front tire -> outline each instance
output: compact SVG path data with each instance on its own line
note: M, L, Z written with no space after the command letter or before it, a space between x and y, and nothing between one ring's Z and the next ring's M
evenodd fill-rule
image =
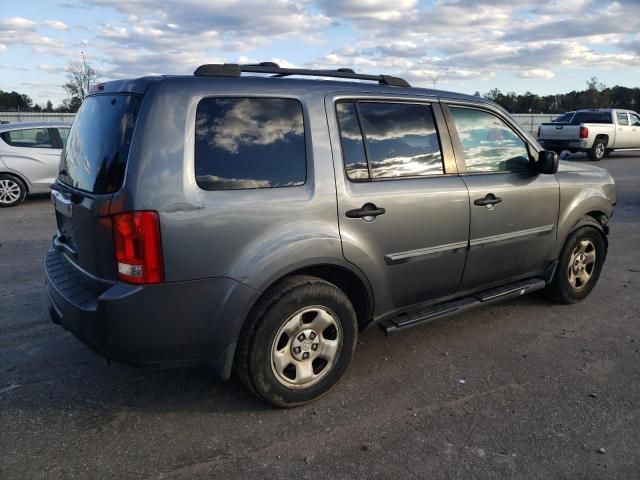
M596 139L593 144L591 149L589 149L588 154L588 158L592 161L599 161L603 159L606 154L606 142L602 139Z
M255 308L241 337L235 362L237 372L244 384L254 393L276 406L287 408L303 405L322 397L336 384L350 363L357 340L357 323L355 311L347 296L336 286L322 279L308 276L294 276L285 279L267 292Z
M606 255L606 247L603 235L597 228L586 226L578 229L569 236L560 255L558 265L553 279L543 292L550 298L561 303L569 304L576 303L588 296L598 281Z
M18 178L7 174L0 174L0 207L12 207L21 204L25 199L27 191L25 184Z

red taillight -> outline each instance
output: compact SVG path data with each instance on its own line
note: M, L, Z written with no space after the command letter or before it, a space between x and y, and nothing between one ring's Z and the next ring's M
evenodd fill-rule
M145 284L160 283L164 280L162 254L158 214L154 211L138 211L118 214L113 217L113 226L115 246L115 253L119 279L130 283Z
M588 138L589 131L587 127L580 127L579 136L579 138L584 139Z
M540 138L541 127L539 126L537 130L537 137Z

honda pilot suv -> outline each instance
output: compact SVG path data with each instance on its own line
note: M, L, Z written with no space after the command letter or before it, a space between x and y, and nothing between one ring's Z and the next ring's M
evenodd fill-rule
M97 84L77 114L64 150L52 197L58 227L44 262L51 317L95 351L112 360L130 364L210 364L219 378L228 379L233 370L251 391L277 406L290 407L310 402L328 392L345 371L354 353L358 332L374 323L390 335L435 319L539 290L565 304L584 299L597 283L607 252L607 224L616 201L614 182L605 170L576 163L559 163L556 153L545 151L497 105L477 97L410 87L404 79L383 75L359 75L350 70L289 70L266 62L258 65L202 65L191 76L157 76Z

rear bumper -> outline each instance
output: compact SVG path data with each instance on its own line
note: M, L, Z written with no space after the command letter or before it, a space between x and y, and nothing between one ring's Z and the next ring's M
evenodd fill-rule
M553 150L553 149L576 150L574 151L588 150L591 146L588 140L551 140L539 139L538 142L546 149Z
M92 278L73 265L63 254L51 249L45 260L46 283L49 299L49 309L52 321L63 326L90 348L111 360L132 365L210 363L222 379L229 377L238 334L246 314L246 306L252 303L256 291L231 279L217 278L143 286L105 282Z

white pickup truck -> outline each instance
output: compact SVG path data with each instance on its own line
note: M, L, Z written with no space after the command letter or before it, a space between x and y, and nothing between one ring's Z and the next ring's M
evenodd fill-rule
M590 109L566 113L551 123L544 123L539 126L537 135L538 141L545 149L560 152L566 150L573 152L586 152L591 160L598 161L613 150L634 149L640 149L640 115L633 111L617 109Z

